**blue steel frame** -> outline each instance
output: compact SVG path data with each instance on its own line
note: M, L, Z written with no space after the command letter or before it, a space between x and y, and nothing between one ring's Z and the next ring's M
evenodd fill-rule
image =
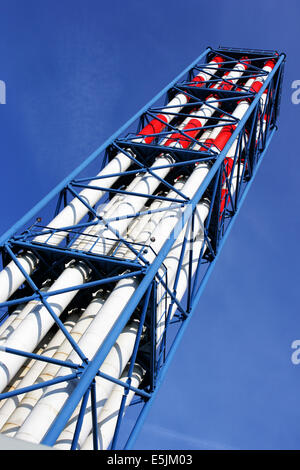
M272 51L245 50L230 48L213 49L209 47L200 56L118 131L66 178L25 216L0 238L0 246L3 266L13 259L27 280L10 300L0 304L0 311L4 311L3 320L14 306L36 299L42 302L81 360L78 364L52 359L41 354L30 353L16 349L5 348L6 352L71 368L69 375L0 394L0 400L64 381L76 381L77 385L42 441L46 445L53 446L80 401L81 407L71 449L76 449L86 405L90 396L92 409L94 449L98 449L98 436L96 412L95 377L100 376L124 387L124 394L119 413L116 429L111 448L117 448L127 394L131 389L136 393L141 408L133 428L129 433L125 449L131 448L161 384L183 334L192 317L206 283L245 198L277 127L285 55ZM146 261L143 254L150 246L131 242L110 227L115 218L103 220L96 210L80 197L78 190L86 187L96 176L81 175L91 164L97 162L100 168L120 151L132 159L132 166L125 172L119 174L118 186L103 190L105 194L103 201L115 194L132 194L142 197L146 195L123 190L128 181L138 173L151 174L158 178L162 189L175 191L179 197L172 199L157 193L146 198L165 200L182 209L182 217L151 264ZM241 84L229 91L223 90L213 92L221 106L202 129L233 124L236 128L222 151L218 152L206 146L200 151L193 150L193 144L198 142L181 130L182 137L189 140L189 147L185 149L160 146L161 139L173 132L179 132L175 125L186 116L192 116L189 110L201 105L211 92L210 86L220 79L219 75L214 76L200 88L193 86L192 80L196 73L217 54L225 58L219 74L228 70L246 55L252 60L244 78L263 76L262 65L268 58L275 58L276 64L257 94L245 90ZM78 290L76 302L84 301L94 289L104 285L111 286L121 278L137 276L139 283L137 290L124 309L109 335L100 347L92 360L88 359L53 310L47 299L53 295L71 290ZM188 286L184 299L180 300L176 297L176 289L184 255L188 245L192 256L193 242L186 237L183 244L173 289L168 288L167 271L163 277L158 273L184 222L188 228L192 224L196 206L203 197L209 197L211 204L204 228L204 238L207 248L201 251L195 274L189 273ZM139 315L140 324L129 369L129 378L126 383L102 373L100 369L105 358L132 315ZM135 255L134 259L122 259L116 250L109 256L99 255L89 251L74 250L71 245L84 229L96 223L94 218L101 221L115 233L119 240L118 247L124 245ZM89 214L81 223L55 230L40 224L37 216L57 197L54 216L68 203L68 197L77 197L88 208ZM139 143L136 139L139 132L157 113L162 113L166 103L178 92L185 92L190 100L175 117L175 123L170 124L149 144ZM48 292L42 291L38 286L45 277L55 276L65 264L73 260L84 262L91 270L91 278L85 283L71 288ZM188 198L173 186L173 179L182 174L188 176L196 162L210 161L210 171L192 199ZM160 349L156 350L156 293L159 283L171 299ZM239 138L233 163L241 176L235 192L231 193L232 173L226 174L224 160L235 138ZM27 275L16 256L23 251L33 252L39 259L42 267L31 275ZM170 168L172 178L159 178L150 167L157 156L163 154L171 155L175 162L163 166ZM49 238L60 231L69 233L66 241L59 247L35 242L34 238L41 233L49 233ZM136 360L148 371L139 390L131 386L131 377ZM233 118L232 111L241 98L247 98L251 106L240 121ZM225 181L227 190L225 208L220 217L221 189ZM146 326L148 347L147 353L141 348L143 327ZM266 106L262 107L261 96L267 88ZM262 129L263 116L267 116L265 133L256 129ZM170 313L175 302L177 311L171 321ZM133 217L156 211L144 210L136 213ZM157 162L156 169L163 168Z

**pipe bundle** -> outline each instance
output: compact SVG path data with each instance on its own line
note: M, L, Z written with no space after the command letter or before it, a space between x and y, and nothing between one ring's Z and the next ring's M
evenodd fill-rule
M70 310L79 291L76 287L89 282L92 273L90 265L83 260L74 260L64 266L61 274L39 287L50 296L17 307L0 327L0 391L10 391L20 388L25 390L23 394L10 397L0 403L0 433L32 442L40 443L77 385L77 378L64 382L62 378L72 372L72 365L87 360L91 361L109 334L139 285L139 278L135 276L123 277L112 286L95 290L88 304ZM138 251L147 245L147 250L141 250L143 263L152 263L184 213L178 202L182 196L191 200L210 171L210 164L206 161L195 164L190 175L183 174L173 180L170 188L161 191L161 183L172 176L172 165L175 161L169 149L213 150L218 154L222 151L236 128L237 124L222 125L223 121L218 119L221 103L215 91L230 90L243 80L243 89L257 93L275 64L269 59L263 67L264 75L246 80L243 76L249 64L247 58L238 61L231 70L220 76L220 68L225 60L217 55L191 81L191 86L198 87L210 82L211 92L200 106L185 107L192 100L188 94L180 91L139 133L133 141L150 145L155 139L163 149L146 173L137 173L126 187L127 194L118 193L98 209L97 217L71 242L70 249L103 256L116 256L120 259L134 260L137 253L124 243L120 243L120 238L128 241ZM126 394L124 410L130 405L136 389L140 388L147 372L141 362L131 363L138 331L142 331L141 338L147 338L146 326L141 324L137 313L131 318L107 356L95 378L95 389L97 408L98 448L107 449L112 441L125 388L121 385L130 382L131 387ZM184 297L190 277L196 272L200 255L207 249L204 228L211 206L210 199L204 196L195 209L192 223L185 221L157 274L157 279L165 279L168 291L162 282L157 282L156 305L156 350L160 350L168 323L172 320L177 308L169 292L175 291L179 302ZM60 246L69 233L66 227L80 223L105 195L105 189L110 189L119 180L117 175L125 172L134 164L135 154L126 150L117 154L78 195L48 225L33 241L51 246ZM238 142L236 138L226 155L222 182L220 212L221 217L241 178L243 163L235 164ZM0 303L8 300L24 282L26 278L15 262L11 261L0 273ZM77 449L92 449L94 444L94 419L92 403L87 399L82 425L76 444ZM58 450L72 447L78 421L82 416L82 403L79 403L54 446ZM28 251L18 255L18 261L27 275L31 276L39 267L40 261L35 253ZM42 355L57 361L48 363L5 352L5 347ZM235 123L242 119L250 105L250 100L241 98L232 114ZM170 128L175 116L189 108L190 113ZM61 329L55 329L56 319L60 319L63 326L72 339L71 343ZM29 389L33 383L41 384L50 380L54 382L44 388ZM213 116L217 116L214 127L205 127ZM150 199L154 195L163 195L166 199ZM115 378L116 382L103 378L103 374ZM262 133L267 121L262 117ZM62 366L64 360L69 366Z

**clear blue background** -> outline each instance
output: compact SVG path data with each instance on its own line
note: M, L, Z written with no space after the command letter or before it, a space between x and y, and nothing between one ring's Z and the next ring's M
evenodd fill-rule
M4 232L191 62L209 45L267 49L275 49L288 55L279 124L280 130L276 135L206 288L199 305L136 444L136 449L300 449L300 367L291 363L291 342L300 338L299 298L299 132L300 107L291 103L291 81L300 79L299 54L299 28L300 4L297 0L281 2L266 0L262 2L220 1L150 1L42 0L0 0L0 78L7 84L7 104L0 106L1 205L0 233Z

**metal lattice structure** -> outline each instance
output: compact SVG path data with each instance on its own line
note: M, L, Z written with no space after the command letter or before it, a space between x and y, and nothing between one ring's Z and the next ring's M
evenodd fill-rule
M209 48L110 139L88 158L30 212L0 239L2 270L0 274L0 309L2 321L0 325L0 385L1 389L0 432L8 436L65 449L119 449L119 436L127 433L123 427L123 415L129 405L138 409L134 426L128 432L125 449L131 448L187 326L198 304L202 292L277 127L285 55L274 51L221 48ZM52 212L54 218L47 224L41 224Z

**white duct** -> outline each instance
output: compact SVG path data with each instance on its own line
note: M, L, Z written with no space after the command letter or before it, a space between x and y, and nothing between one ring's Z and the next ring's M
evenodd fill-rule
M119 379L133 352L135 342L139 324L140 322L136 321L125 327L122 333L119 337L115 345L110 352L100 369L101 372L111 376L111 377ZM111 394L115 384L112 381L96 376L95 380L96 392L97 414L99 421L99 416L102 415L102 410L103 406ZM73 437L80 410L80 405L78 405L67 425L59 437L54 447L55 449L68 450L72 442ZM77 447L79 450L86 439L92 428L92 419L91 408L87 408L79 437Z
M204 223L209 212L209 203L206 200L198 205L194 213L193 233L191 225L187 231L185 225L180 233L163 263L167 273L167 278L164 279L163 274L164 270L160 270L161 277L172 292L174 284L178 266L185 235L187 238L185 249L184 260L187 260L187 264L189 264L190 256L190 250L193 250L192 263L199 259L199 254L204 240ZM164 332L168 310L168 306L171 299L164 286L159 282L157 286L156 335L158 345ZM184 280L181 272L185 272L186 267L184 261L180 269L180 277L177 285L176 296L179 299L178 295L179 291L185 292L187 287L188 277ZM197 245L201 248L197 251Z
M91 252L99 254L108 254L109 252L114 246L118 238L113 231L107 228L100 222L97 226L98 231L97 236L97 241L96 245L90 243L84 248L87 252L92 246ZM146 174L134 188L134 192L137 192L149 195L153 194L161 182L157 177L164 178L170 170L170 168L164 168L152 172L157 176L152 176L151 174ZM147 200L147 196L144 197L129 195L117 207L114 213L114 217L123 217L126 215L130 216L141 210ZM122 218L121 220L117 220L110 223L110 227L118 232L122 237L132 219L128 218ZM169 165L173 160L167 156L165 157L159 157L152 166L157 166L157 160L162 165Z
M121 385L115 385L110 396L103 407L100 414L100 420L98 424L98 436L99 440L98 447L99 450L107 450L113 438L117 422L122 399L124 392L124 387ZM145 372L139 364L135 364L131 378L131 386L135 388L139 388ZM81 450L93 450L93 433L90 433L88 437L81 448ZM132 390L129 390L125 401L124 414L127 408L130 404L135 394ZM122 382L126 383L128 379L128 372L129 366L127 366L120 378Z
M23 305L23 307L20 312L19 308L11 314L11 321L9 321L2 333L0 337L0 345L3 345L13 333L16 329L26 317L31 310L32 310L38 305L39 301L37 300L32 300L27 303L28 304ZM48 288L41 288L41 292L46 292Z
M22 395L19 395L6 399L0 409L0 432L12 437L20 425L25 419L30 412L33 405L32 398L40 393L40 390L35 390ZM35 361L30 361L31 364L21 381L20 381L12 387L15 389L29 386L37 381L47 380L47 378L41 376L43 370L47 367L43 361L33 360ZM61 329L58 329L44 351L42 351L43 356L50 358L57 358L56 354L65 339L65 336ZM72 328L76 325L79 315L79 311L73 311L68 317L64 324L67 331L71 332Z
M57 401L57 386L47 388L43 396L36 405L34 409L17 433L15 437L32 442L40 442L48 429L49 423L45 416L49 417L51 414L51 422L55 420L61 408L61 403ZM120 377L132 353L138 327L138 322L133 322L124 329L102 365L100 371L115 378ZM96 386L97 408L101 408L110 394L114 384L112 381L100 377L96 377ZM73 418L78 415L79 406L75 411L67 426L59 438L55 447L60 449L65 448L66 442L68 449L73 438L74 428L77 420ZM86 411L86 414L81 431L79 444L85 440L89 433L92 427L91 409L89 405ZM64 385L60 385L60 397L64 403L70 393L76 386L76 380ZM65 368L61 368L57 376L68 373ZM83 352L90 358L91 346Z
M40 301L27 315L20 325L0 348L0 390L2 391L25 361L24 357L11 354L5 352L5 347L16 348L28 352L32 352L39 342L49 330L55 322L46 307ZM85 264L80 262L73 265L71 264L54 283L47 292L67 288L71 288L86 282L89 272ZM66 307L77 294L77 289L51 296L46 300L56 315L59 316Z
M178 208L178 203L169 201L161 201L159 208L162 211L151 214L143 223L138 226L138 230L130 234L130 238L134 241L139 244L139 249L148 244L150 238L157 225L163 220L164 220L169 211L171 206L177 206ZM176 190L181 191L184 185L185 179L181 178L173 185ZM131 252L127 248L123 255L127 259L135 259L135 253ZM168 198L172 198L177 199L180 197L173 189L167 195ZM135 238L132 238L134 234Z
M92 225L86 228L83 233L79 235L77 239L72 244L72 249L76 249L78 250L85 249L93 243L93 239L95 235L99 230L98 225L100 220L96 218L92 221L97 223L96 225ZM97 207L96 210L97 214L104 219L108 219L109 217L113 217L114 212L118 206L124 199L125 195L116 193L108 202ZM137 174L130 184L126 187L126 191L133 191L135 187L139 183L143 176L142 174Z
M261 112L260 112L258 117L259 117L257 126L256 135L256 142L259 138L261 133L263 135L264 135L267 124L267 117L265 113L262 117L262 113L264 113L266 103L267 95L267 89L262 95L260 100L260 104ZM262 123L261 121L262 118Z
M18 371L14 378L13 379L6 388L5 387L4 393L14 390L16 390L19 386L20 381L22 381L25 376L29 371L35 362L35 359L31 358L33 359L28 359ZM36 354L43 354L47 347L48 347L48 343L50 342L53 335L50 331L41 341L33 352ZM1 400L1 405L2 405L5 400L3 400L2 402Z
M9 316L4 319L0 326L0 339L2 334L2 333L9 328L9 327L14 320L14 319L18 317L18 316L21 312L25 306L25 304L21 304L17 306L17 307Z

